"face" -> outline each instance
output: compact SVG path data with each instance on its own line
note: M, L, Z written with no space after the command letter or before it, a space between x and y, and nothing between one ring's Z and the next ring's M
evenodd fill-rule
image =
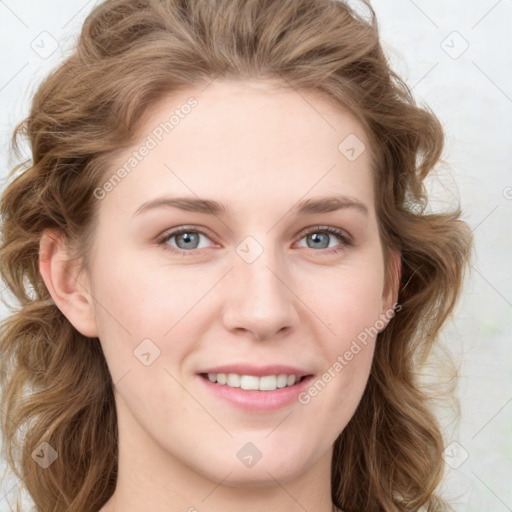
M374 192L367 139L361 125L347 112L310 93L294 91L269 82L214 82L205 89L192 89L166 98L146 112L139 142L116 159L101 189L97 189L99 218L88 285L95 302L94 321L115 386L121 443L144 447L140 462L150 454L154 463L183 468L219 482L230 472L227 484L252 485L269 481L269 474L283 483L308 471L320 460L330 460L333 442L352 418L367 382L375 344L375 326L381 330L392 302L384 288L384 263L373 198Z

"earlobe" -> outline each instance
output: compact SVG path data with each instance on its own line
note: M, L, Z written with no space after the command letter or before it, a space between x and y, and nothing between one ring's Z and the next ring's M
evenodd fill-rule
M41 238L39 248L39 271L51 296L57 306L75 328L83 335L89 337L98 337L98 332L94 314L93 301L87 276L78 278L78 261L69 261L69 257L64 236L56 229L45 230Z

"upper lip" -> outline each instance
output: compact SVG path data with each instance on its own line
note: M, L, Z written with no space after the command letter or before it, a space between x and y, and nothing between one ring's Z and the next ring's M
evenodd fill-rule
M310 371L288 365L275 364L263 366L257 366L250 364L241 363L239 364L235 364L225 365L207 368L200 371L197 373L221 373L225 374L234 373L240 375L263 376L285 374L299 377L307 376L313 374Z

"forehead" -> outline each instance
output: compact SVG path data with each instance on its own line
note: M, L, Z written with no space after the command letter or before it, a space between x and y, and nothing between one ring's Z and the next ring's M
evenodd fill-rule
M110 169L111 174L124 166L127 175L106 199L134 205L163 193L212 197L229 204L238 201L238 208L253 200L263 207L264 203L292 203L311 196L334 192L354 196L367 203L373 203L373 185L369 147L363 127L349 111L310 91L298 91L276 81L237 81L215 80L210 84L169 94L147 109L139 124L138 139L131 148L116 157ZM149 148L139 157L143 147Z

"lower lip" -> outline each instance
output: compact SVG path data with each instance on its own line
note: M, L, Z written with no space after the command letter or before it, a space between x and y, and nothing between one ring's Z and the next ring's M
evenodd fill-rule
M305 377L302 381L295 385L277 389L272 391L246 390L210 382L207 378L197 375L200 381L213 393L220 398L225 400L237 407L252 412L267 412L277 410L298 401L298 395L308 387L313 377L312 375Z

